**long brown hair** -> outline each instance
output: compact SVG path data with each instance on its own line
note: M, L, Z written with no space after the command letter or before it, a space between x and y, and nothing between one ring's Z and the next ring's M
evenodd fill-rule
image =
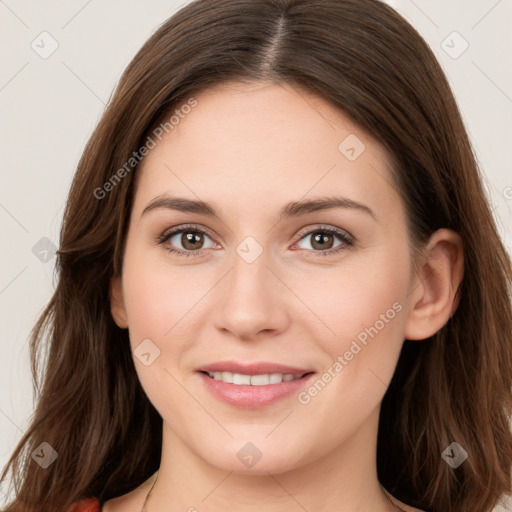
M432 512L489 512L511 488L512 437L509 421L512 411L512 348L511 263L495 227L470 142L450 87L431 50L417 32L392 8L376 0L197 0L182 8L154 33L129 64L76 169L64 216L57 261L58 286L33 331L31 340L32 366L38 402L33 419L3 471L2 481L12 470L15 499L6 510L13 512L60 512L79 499L95 495L102 502L135 489L159 468L162 420L142 390L133 363L127 331L116 327L109 310L109 280L121 271L125 235L132 202L136 164L125 165L144 143L158 121L206 88L227 80L269 80L312 92L329 101L386 147L393 162L394 180L407 208L411 246L421 248L435 230L444 226L461 234L465 252L465 276L456 313L438 333L422 342L405 341L395 373L383 401L379 426L377 467L380 482L400 500ZM448 465L440 454L455 441L469 454L467 460L455 469ZM56 450L59 458L45 470L30 456L44 441Z

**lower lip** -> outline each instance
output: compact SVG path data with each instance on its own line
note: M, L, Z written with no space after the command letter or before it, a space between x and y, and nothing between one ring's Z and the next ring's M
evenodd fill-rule
M231 405L243 408L250 408L252 409L265 407L298 392L314 375L314 373L309 374L299 379L281 383L258 386L246 385L239 385L227 383L220 380L216 380L203 373L199 372L199 375L210 392L219 399Z

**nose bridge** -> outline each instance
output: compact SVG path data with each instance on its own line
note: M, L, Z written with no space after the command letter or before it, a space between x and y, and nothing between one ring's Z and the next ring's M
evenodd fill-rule
M261 331L278 330L284 328L288 314L279 299L279 294L283 292L271 270L267 267L273 265L269 257L270 251L266 250L254 239L247 238L239 244L233 254L231 270L227 276L224 286L220 288L220 295L217 302L218 307L216 320L217 328L227 330L240 338L251 339Z
M271 263L264 248L254 240L245 240L238 245L232 260L232 270L229 277L228 291L228 298L237 299L240 309L244 309L244 303L248 306L252 303L254 307L259 301L268 302L270 298L268 293L269 279L273 277L267 266Z

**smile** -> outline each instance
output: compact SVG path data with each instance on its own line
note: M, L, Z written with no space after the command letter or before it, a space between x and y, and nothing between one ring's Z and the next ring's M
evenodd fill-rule
M233 362L223 362L196 369L196 374L200 379L207 394L223 403L233 407L245 409L259 409L294 396L316 375L315 371L281 365L266 363L243 365Z

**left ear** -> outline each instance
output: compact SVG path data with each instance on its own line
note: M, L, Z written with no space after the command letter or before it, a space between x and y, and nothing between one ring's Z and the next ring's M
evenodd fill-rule
M409 300L410 307L406 321L404 335L406 339L415 340L427 339L440 330L454 313L460 300L460 287L464 273L464 259L462 238L456 232L444 228L435 232L431 237L418 262L418 271L412 284Z

